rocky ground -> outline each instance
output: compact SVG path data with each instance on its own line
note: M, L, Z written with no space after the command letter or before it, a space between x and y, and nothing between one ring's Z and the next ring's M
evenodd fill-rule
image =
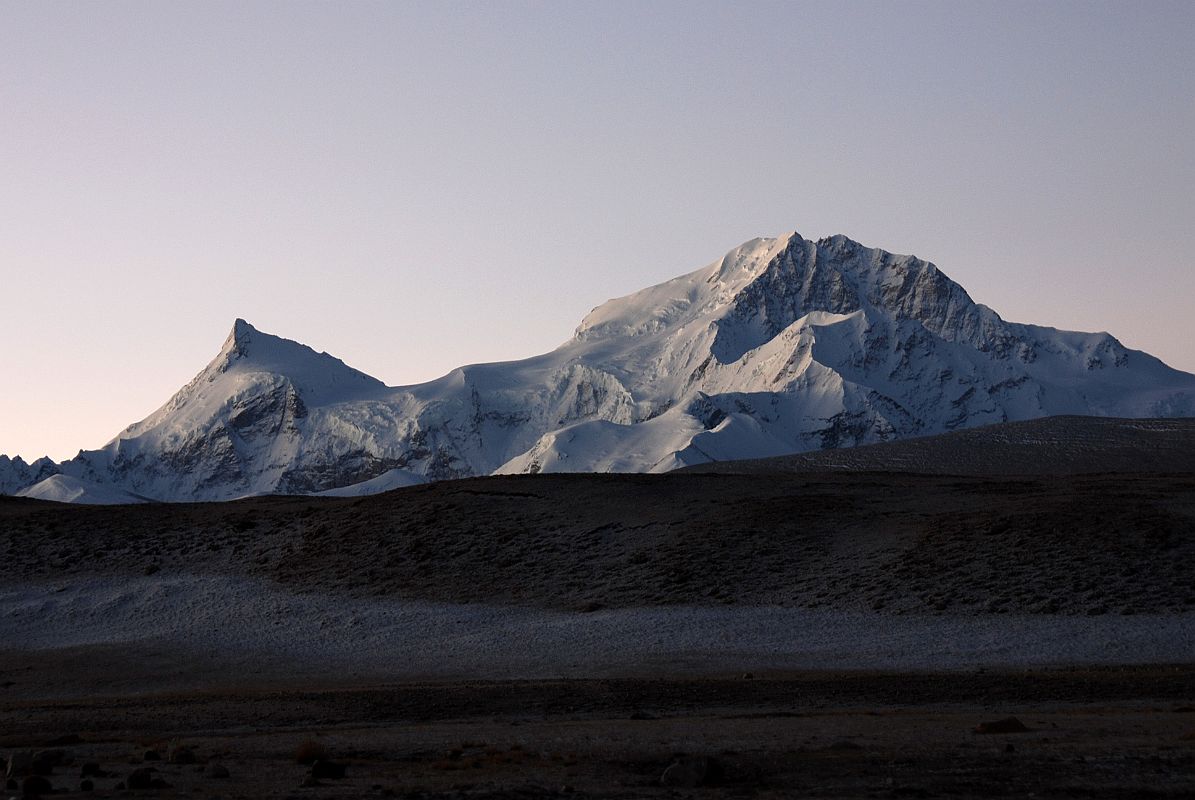
M447 481L359 499L263 498L220 504L79 507L0 497L0 556L8 580L54 580L81 576L208 573L259 577L296 590L455 603L500 603L569 610L675 605L773 605L893 613L1123 615L1195 611L1195 474L997 478L830 473L751 475L543 475Z
M251 798L744 797L1193 797L1195 789L1195 474L976 477L816 473L812 474L498 477L447 482L358 499L260 498L223 504L78 507L0 497L0 746L11 794ZM843 669L864 651L887 665L868 672ZM818 671L796 672L785 664L819 663Z
M0 705L0 750L14 765L15 792L34 764L52 789L75 796L346 798L351 797L461 798L892 797L1190 797L1195 794L1195 672L1173 668L931 674L837 673L573 681L421 683L343 690L251 691L35 701L5 695Z

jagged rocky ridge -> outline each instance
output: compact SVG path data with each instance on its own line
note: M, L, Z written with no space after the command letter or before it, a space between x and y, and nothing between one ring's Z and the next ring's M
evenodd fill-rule
M25 487L31 486L49 477L58 474L60 467L47 457L40 458L31 463L27 463L19 456L11 459L6 455L0 455L0 494L13 494Z
M761 457L864 444L994 423L1064 414L1129 417L1195 416L1195 378L1102 333L1079 333L1006 322L927 261L868 248L840 235L815 242L794 235L749 241L701 270L607 303L590 312L570 340L548 354L521 361L467 366L426 384L392 388L304 345L262 333L239 319L217 358L155 414L124 431L104 447L61 464L0 460L0 490L17 493L58 471L75 479L157 500L219 500L260 493L312 493L370 481L361 491L376 491L420 481L497 473L555 471L661 471L717 460Z

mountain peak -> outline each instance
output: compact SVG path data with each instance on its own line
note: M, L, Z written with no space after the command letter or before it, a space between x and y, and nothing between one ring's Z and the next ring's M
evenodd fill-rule
M812 241L791 233L748 241L702 268L601 305L585 318L572 341L527 361L474 366L431 383L391 389L331 356L236 319L219 355L165 406L109 443L57 468L0 461L0 491L14 491L58 472L157 499L222 499L260 492L307 492L359 484L390 473L438 479L508 471L660 470L714 459L771 455L859 444L1060 413L1123 416L1180 416L1195 413L1195 379L1103 336L1005 322L928 261L863 245L841 234ZM306 319L305 336L317 336L317 319Z
M232 329L226 339L221 351L221 360L227 363L238 358L242 358L248 355L250 343L254 337L260 335L259 331L244 319L237 317L234 322Z
M239 361L246 360L256 370L276 371L285 374L288 367L311 358L330 357L325 353L318 353L308 346L301 343L261 331L242 318L237 318L213 365L224 371Z
M247 337L254 333L258 332L256 328L242 318L236 318L230 335L235 338Z
M346 365L343 361L325 352L318 352L305 344L261 331L242 318L237 318L218 356L209 368L221 373L233 370L240 372L272 373L289 379L300 388L319 395L325 394L324 390L333 386L350 391L383 389L383 383Z

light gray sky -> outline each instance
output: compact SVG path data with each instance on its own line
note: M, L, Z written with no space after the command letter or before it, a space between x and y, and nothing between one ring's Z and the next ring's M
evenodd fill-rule
M0 2L0 453L62 458L99 445L161 404L214 356L236 317L327 351L393 385L427 380L465 363L526 357L556 347L594 305L705 265L746 239L796 230L811 239L840 232L870 245L927 258L1007 319L1084 330L1104 330L1181 368L1195 372L1195 9L1192 2L528 3Z

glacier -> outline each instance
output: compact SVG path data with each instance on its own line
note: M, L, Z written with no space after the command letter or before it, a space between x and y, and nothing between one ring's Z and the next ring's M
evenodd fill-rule
M60 474L73 479L80 498L129 496L161 501L224 500L267 493L356 495L429 481L498 473L664 471L708 462L841 448L1009 421L1060 415L1143 417L1195 416L1195 377L1124 345L1108 333L1081 333L1005 321L928 261L861 245L841 235L813 241L794 234L748 241L702 269L601 305L588 314L569 340L549 353L524 360L465 366L426 384L391 387L307 346L265 333L238 319L216 358L162 407L97 449L60 463L0 458L0 492L38 495L33 487Z

